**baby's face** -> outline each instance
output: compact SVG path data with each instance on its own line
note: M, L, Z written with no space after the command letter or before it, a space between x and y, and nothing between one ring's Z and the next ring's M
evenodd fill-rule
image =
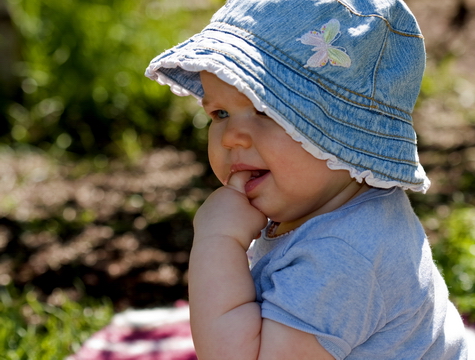
M333 210L341 205L341 196L348 196L348 189L358 191L347 171L330 170L325 162L314 157L302 148L301 144L295 141L272 119L255 109L251 101L234 87L224 82L213 74L206 72L201 72L201 79L204 90L203 107L212 120L209 131L209 142L208 149L210 164L215 174L223 184L237 171L251 171L251 176L245 186L246 193L252 205L276 222L286 223L291 227L297 227L311 217Z

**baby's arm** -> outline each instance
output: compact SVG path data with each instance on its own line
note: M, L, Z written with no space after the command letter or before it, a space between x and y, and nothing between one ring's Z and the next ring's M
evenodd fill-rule
M334 359L320 344L314 336L261 317L259 305L255 301L255 288L249 269L246 251L252 240L266 224L267 218L249 203L244 191L244 185L250 176L250 172L241 172L232 176L228 185L219 189L212 194L198 211L194 220L195 236L190 260L189 281L189 290L192 332L197 354L200 360L253 360Z

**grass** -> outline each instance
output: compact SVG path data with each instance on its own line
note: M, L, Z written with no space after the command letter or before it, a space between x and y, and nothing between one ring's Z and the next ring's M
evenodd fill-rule
M461 313L465 315L472 324L475 322L475 230L473 225L475 222L475 208L471 207L452 208L445 218L439 216L438 225L434 220L433 222L439 234L439 239L433 246L433 253L435 261L442 273L448 286L451 297Z
M0 287L0 359L17 360L63 360L69 355L77 351L85 340L108 323L113 315L112 305L106 300L101 301L94 299L84 298L77 302L73 301L63 292L58 290L44 302L39 300L33 290L27 289L22 294L11 286Z

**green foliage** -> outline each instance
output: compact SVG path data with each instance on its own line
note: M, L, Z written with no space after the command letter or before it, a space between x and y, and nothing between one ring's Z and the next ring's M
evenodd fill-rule
M439 237L438 241L433 245L433 252L434 258L442 273L449 287L449 291L454 301L461 312L467 314L471 314L473 320L475 320L475 208L462 207L464 208L454 209L449 213L447 217L439 221L432 219L432 222L435 222Z
M108 323L113 313L111 304L105 301L84 299L79 302L71 301L64 293L59 290L49 298L49 303L39 301L34 291L28 290L20 294L12 287L0 287L0 320L1 324L0 331L0 359L17 360L62 360L76 351L85 340Z
M15 63L12 70L21 86L21 90L14 99L0 102L1 109L8 122L8 126L0 131L0 140L12 146L27 144L37 146L55 155L60 155L66 151L78 154L92 154L103 152L110 155L126 155L133 158L144 148L171 143L178 146L185 144L197 147L204 146L197 140L200 129L193 126L191 120L197 112L197 106L188 106L189 102L178 101L182 111L170 113L170 106L174 101L169 90L145 78L143 74L150 60L165 49L190 36L203 27L219 4L220 0L199 0L185 2L169 0L160 1L96 0L83 1L61 0L7 0L11 15L22 42L20 60Z
M416 211L423 221L432 243L434 259L448 285L450 296L461 313L475 322L475 191L473 125L475 118L474 104L475 84L468 78L455 73L457 57L448 52L437 64L430 64L425 74L416 110L415 126L418 127L421 160L432 182L431 188L427 194L409 194Z

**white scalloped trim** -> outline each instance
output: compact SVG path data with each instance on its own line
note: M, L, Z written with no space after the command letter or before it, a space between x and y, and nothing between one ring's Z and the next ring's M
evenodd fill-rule
M149 66L146 70L146 76L162 85L168 85L173 93L179 96L186 96L191 95L195 97L201 106L201 98L185 89L174 81L162 73L157 70L160 68L174 68L179 67L186 71L194 72L207 71L214 74L223 81L235 87L249 98L257 110L264 112L281 126L292 139L302 144L304 149L318 159L326 161L328 167L333 170L345 170L349 171L351 177L360 183L364 181L370 186L387 189L394 187L400 187L406 190L425 193L430 186L430 181L425 175L425 180L423 184L419 185L409 185L396 181L386 181L376 178L370 170L360 171L339 160L336 156L325 152L317 147L299 133L293 125L283 119L282 117L266 106L248 85L244 82L236 75L229 70L211 62L206 62L202 59L198 60L188 60L185 62L172 62L163 60L155 64ZM419 171L425 174L423 168L419 166Z

